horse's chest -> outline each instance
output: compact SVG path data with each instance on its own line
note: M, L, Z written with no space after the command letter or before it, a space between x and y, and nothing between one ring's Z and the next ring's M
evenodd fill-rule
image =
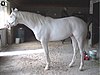
M40 27L42 28L37 28L33 31L35 35L36 39L40 41L45 38L49 36L48 35L49 29L48 29L44 27Z

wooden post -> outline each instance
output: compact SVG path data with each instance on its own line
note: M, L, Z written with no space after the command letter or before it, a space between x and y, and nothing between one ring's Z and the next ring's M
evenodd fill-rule
M10 26L7 30L7 38L8 36L7 40L9 46L10 45L12 44L12 33L11 32L12 30ZM7 14L10 14L10 2L7 1Z
M11 29L10 27L7 31L8 40L8 44L11 45L12 43L12 38Z

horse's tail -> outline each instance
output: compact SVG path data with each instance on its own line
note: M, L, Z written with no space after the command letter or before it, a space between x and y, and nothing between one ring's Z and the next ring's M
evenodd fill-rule
M87 24L87 35L86 39L90 39L91 37L91 32L89 30L89 26L91 25L92 21L91 19Z
M92 20L91 20L87 22L87 34L86 38L84 42L84 47L86 51L88 49L92 46L89 44L89 40L91 39L91 31L90 33L89 28L90 24L91 26Z
M92 15L89 15L91 16L87 19L89 20L87 23L87 35L86 39L90 39L91 37L91 32L89 30L89 26L91 25L92 21Z
M91 33L88 29L86 39L88 39L88 41L91 37Z
M86 39L88 39L88 41L91 37L91 32L89 31L89 27L91 23L87 23L88 27L87 25L87 34Z

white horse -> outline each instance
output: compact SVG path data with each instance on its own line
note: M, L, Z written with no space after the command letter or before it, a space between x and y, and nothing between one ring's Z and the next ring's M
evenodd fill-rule
M73 64L75 60L76 50L77 47L79 47L81 57L81 61L80 65L79 70L82 70L83 68L84 63L83 54L84 41L86 40L87 32L87 24L82 20L76 17L69 17L57 19L54 19L50 17L45 17L39 14L32 13L28 12L18 11L18 9L14 9L10 15L7 21L7 25L10 26L14 26L18 24L19 23L26 25L26 26L32 30L35 35L36 39L40 41L42 45L43 49L44 48L46 55L46 63L45 70L49 69L50 65L50 61L48 47L48 42L51 41L56 41L65 39L69 37L72 39L72 43L74 52L71 63L69 65L70 68Z

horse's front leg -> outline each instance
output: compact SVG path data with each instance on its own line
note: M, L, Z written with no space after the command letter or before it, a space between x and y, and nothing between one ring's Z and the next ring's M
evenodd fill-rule
M48 48L48 42L46 41L41 41L42 46L45 51L46 57L46 63L45 70L48 70L50 66L50 60Z

